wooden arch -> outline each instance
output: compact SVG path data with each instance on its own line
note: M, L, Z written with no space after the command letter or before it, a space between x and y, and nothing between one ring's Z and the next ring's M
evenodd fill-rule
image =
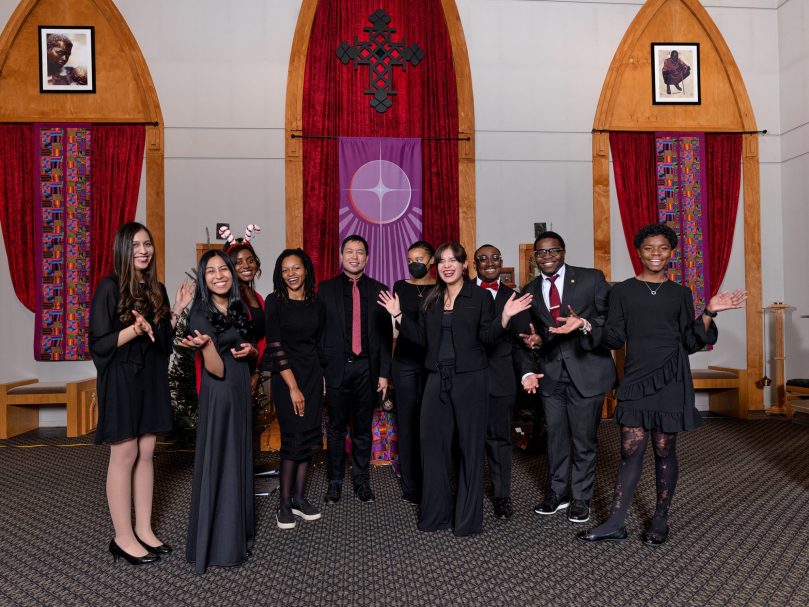
M286 148L285 161L286 197L286 246L293 247L303 247L303 172L301 140L291 136L302 134L302 110L306 57L318 0L303 0L294 35L290 58L286 96ZM476 237L474 111L471 72L465 38L455 0L441 0L452 50L456 80L458 110L459 138L470 138L459 142L459 235L461 244L468 250L473 250Z
M648 0L640 10L626 32L615 54L603 86L593 125L593 205L595 265L609 277L611 268L609 137L607 131L680 131L743 132L743 170L745 287L748 293L746 308L746 327L748 387L748 409L763 409L763 389L755 383L762 371L762 289L760 255L760 184L757 129L751 103L736 63L720 31L698 0ZM699 42L702 88L701 105L653 105L651 87L651 42Z
M160 276L164 271L164 132L162 114L155 87L140 48L126 22L112 0L22 0L9 20L0 37L0 122L35 122L142 123L146 125L146 220L156 240ZM95 26L96 94L41 94L39 85L38 44L38 25Z

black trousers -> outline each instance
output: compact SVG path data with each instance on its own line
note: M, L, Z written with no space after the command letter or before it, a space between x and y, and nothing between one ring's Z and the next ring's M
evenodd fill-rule
M568 495L568 483L570 479L570 491L573 499L591 500L593 492L593 484L596 466L597 432L603 400L603 395L596 397L585 397L580 394L571 381L567 372L564 368L551 396L542 396L547 428L547 449L550 489L558 495L564 497ZM572 453L572 470L569 475Z
M511 494L512 464L512 453L511 430L513 416L514 396L494 396L490 395L488 403L488 420L486 430L485 449L488 460L494 498L509 498Z
M369 362L366 358L345 363L342 385L336 386L327 386L327 401L329 417L327 429L327 461L329 481L343 481L345 469L345 438L349 420L351 421L352 457L352 476L355 486L369 479L369 468L372 440L372 420L376 399L376 386L371 385Z
M421 495L421 463L419 425L422 397L426 380L427 373L423 366L412 366L394 360L392 364L392 374L395 390L397 414L399 459L401 475L401 486L404 495L416 498Z
M456 537L481 533L483 517L483 456L488 400L488 377L486 372L456 373L454 366L445 366L438 372L428 373L423 399L421 421L422 468L423 474L421 508L418 526L421 531L433 531L449 528L452 524ZM451 484L451 449L456 432L460 454L453 518L453 498Z

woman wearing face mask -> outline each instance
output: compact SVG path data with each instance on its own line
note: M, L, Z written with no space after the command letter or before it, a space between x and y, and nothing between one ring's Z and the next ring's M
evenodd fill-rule
M399 334L392 361L392 374L396 391L399 458L401 477L402 499L413 504L418 504L420 499L421 477L419 431L420 408L426 377L424 366L425 349ZM421 240L412 243L407 252L408 268L412 278L396 281L392 292L398 296L403 314L414 322L418 322L418 310L429 290L436 284L429 271L434 263L434 249L429 243Z

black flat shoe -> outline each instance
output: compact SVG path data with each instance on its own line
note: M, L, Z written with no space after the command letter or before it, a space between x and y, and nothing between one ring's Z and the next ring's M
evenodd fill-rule
M579 540L590 543L607 542L620 543L626 540L628 536L625 527L621 527L618 529L608 533L594 533L593 530L579 532L576 536Z
M657 547L665 543L669 536L669 527L667 526L664 532L660 534L650 531L645 532L642 537L642 541L645 545L653 547Z
M148 554L142 557L132 556L119 547L113 538L109 545L109 551L113 556L114 562L115 564L120 557L126 560L129 564L137 566L152 563L160 560L160 556L156 554Z
M157 555L164 555L169 554L173 551L172 547L164 543L156 547L153 547L147 544L143 541L135 534L136 540L146 549L150 552Z

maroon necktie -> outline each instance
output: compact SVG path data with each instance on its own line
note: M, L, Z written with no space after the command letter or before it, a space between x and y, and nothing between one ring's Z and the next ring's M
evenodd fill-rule
M360 293L358 287L358 280L352 280L352 350L354 354L359 355L362 353L361 333L361 310Z
M560 315L561 307L561 299L557 288L554 281L560 276L556 274L548 279L551 282L549 294L549 306L551 314L555 324L558 324L558 319Z

